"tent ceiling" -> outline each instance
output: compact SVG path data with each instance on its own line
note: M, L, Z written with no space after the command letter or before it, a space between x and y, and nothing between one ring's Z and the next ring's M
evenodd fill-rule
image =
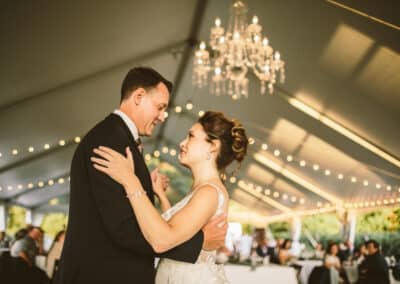
M48 199L68 194L68 182L60 185L38 187L38 183L68 175L71 158L75 147L74 137L81 136L96 123L118 106L121 80L129 68L136 65L152 66L177 84L171 104L184 106L189 99L194 103L194 110L177 114L171 109L165 126L158 129L146 148L150 152L164 145L177 148L186 131L196 119L198 110L220 110L243 121L249 133L255 140L237 177L271 192L270 198L293 210L302 210L330 202L316 193L315 188L346 202L360 202L400 198L399 168L289 104L287 97L298 99L376 145L399 160L400 154L400 133L398 125L400 118L400 56L399 31L363 17L325 1L272 1L248 0L249 15L257 14L271 45L280 51L287 64L285 84L278 86L275 95L259 96L259 83L250 76L250 98L236 102L224 96L219 97L211 96L207 89L197 90L191 84L192 52L186 57L193 40L207 40L210 27L218 15L225 25L228 17L228 3L224 1L185 1L181 0L161 1L88 1L76 4L44 0L32 3L9 1L2 2L0 13L2 44L0 48L1 65L0 70L0 199L35 208L39 206L41 211L67 210L67 204L48 205ZM233 199L262 214L272 215L279 214L280 210L237 186L229 185ZM395 3L372 7L368 1L339 1L396 25ZM270 162L266 164L255 159L257 154ZM260 149L262 142L268 145L267 152ZM295 160L288 163L286 156L291 154ZM59 140L66 140L66 146L58 146ZM42 149L46 142L52 147L48 150ZM313 164L318 164L319 171L312 170ZM281 151L278 157L273 154L275 149ZM27 152L30 146L35 148L34 153ZM344 180L337 179L337 174L343 174ZM299 165L303 159L306 163L305 168ZM26 188L29 183L33 183L34 189ZM369 186L363 186L363 180L368 180ZM280 194L278 198L272 197L275 191ZM13 149L19 150L17 155L12 154ZM172 163L177 163L170 157L166 157ZM357 178L356 182L350 181L353 176Z

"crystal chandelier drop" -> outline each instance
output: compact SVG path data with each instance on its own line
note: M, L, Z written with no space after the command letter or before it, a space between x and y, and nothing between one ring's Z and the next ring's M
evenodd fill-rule
M273 93L276 78L279 74L281 84L285 80L284 67L285 63L280 57L280 53L271 47L267 38L262 36L262 26L259 25L257 16L253 16L251 24L247 25L247 6L241 1L235 0L232 5L227 31L221 25L221 21L218 17L215 21L215 26L211 28L210 39L210 48L208 51L205 43L201 42L199 48L195 51L193 71L193 84L198 87L202 88L209 83L210 87L210 92L215 95L226 94L230 95L234 99L238 99L243 96L248 98L248 81L247 74L250 69L261 82L261 94L265 94L266 89L268 86L269 94Z

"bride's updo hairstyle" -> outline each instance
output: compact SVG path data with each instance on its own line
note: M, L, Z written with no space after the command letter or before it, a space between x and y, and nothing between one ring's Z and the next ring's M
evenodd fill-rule
M223 174L227 166L235 160L240 164L243 160L247 152L248 140L244 128L240 122L236 120L231 120L225 117L223 113L219 112L207 111L198 121L202 126L208 137L210 143L213 140L219 140L221 144L219 153L216 160L217 168Z

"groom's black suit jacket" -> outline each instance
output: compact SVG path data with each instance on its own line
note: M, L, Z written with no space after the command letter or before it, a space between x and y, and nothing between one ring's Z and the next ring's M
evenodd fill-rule
M199 232L189 241L161 255L156 255L152 248L143 237L132 209L124 191L123 187L106 175L96 170L92 165L90 158L93 154L93 149L98 146L107 146L121 153L125 153L125 147L129 146L133 154L135 165L135 172L152 202L154 201L151 178L142 156L138 150L137 145L128 127L119 116L112 114L98 124L83 138L74 155L71 167L69 219L66 236L59 269L57 273L57 283L64 284L94 284L105 283L132 284L136 283L145 284L154 283L155 274L154 263L154 257L159 256L187 262L195 262L201 249L203 241L203 232Z

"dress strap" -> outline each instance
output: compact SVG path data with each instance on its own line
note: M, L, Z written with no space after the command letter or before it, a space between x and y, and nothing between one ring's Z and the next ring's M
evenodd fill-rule
M212 187L217 190L218 196L218 206L215 215L222 212L223 210L222 205L223 207L225 197L220 187L217 185L213 183L207 182L209 183L206 183L200 184L193 189L192 194L197 190L202 187L206 185L208 185Z

